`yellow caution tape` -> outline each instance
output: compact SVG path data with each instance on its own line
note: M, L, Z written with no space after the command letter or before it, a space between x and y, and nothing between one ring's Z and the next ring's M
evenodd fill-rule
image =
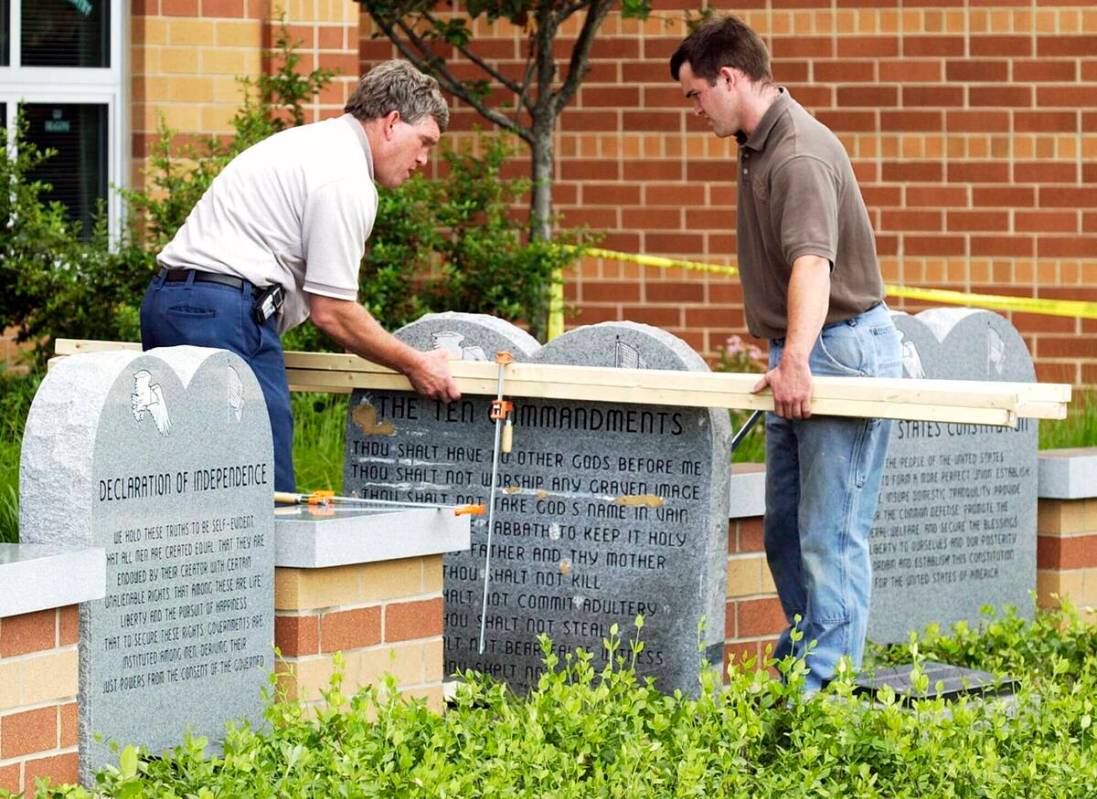
M560 270L556 270L549 292L549 306L546 335L549 341L564 333L564 300L563 281Z
M639 255L595 248L588 248L583 251L585 255L599 258L632 262L645 266L660 268L681 268L694 271L701 271L734 276L739 273L737 267L723 266L698 262L646 255Z
M981 294L940 289L911 287L887 283L885 290L888 296L907 298L945 304L960 305L992 309L1077 318L1097 319L1097 302L1048 299ZM738 274L738 268L648 255L639 255L595 248L584 249L584 254L593 257L631 262L657 268L678 268L733 276Z
M887 295L947 304L952 304L1046 315L1092 319L1097 319L1097 302L1066 300L1057 300L971 293L939 289L911 287L896 285L885 285Z

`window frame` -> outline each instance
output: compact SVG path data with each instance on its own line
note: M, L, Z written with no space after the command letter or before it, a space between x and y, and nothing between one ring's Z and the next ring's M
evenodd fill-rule
M130 97L128 80L130 0L112 0L109 26L110 44L110 67L62 67L0 66L0 102L6 105L9 142L14 132L17 104L21 102L32 103L57 103L102 104L107 106L107 202L109 225L113 240L117 240L121 230L124 210L122 199L116 188L129 185L130 154L128 146L130 125ZM18 64L21 57L22 0L11 0L9 23L10 36L9 53L10 64Z

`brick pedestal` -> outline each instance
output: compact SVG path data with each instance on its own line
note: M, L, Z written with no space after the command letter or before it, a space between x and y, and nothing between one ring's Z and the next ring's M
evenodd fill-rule
M405 695L425 698L431 708L442 710L443 644L442 555L433 555L406 559L312 569L279 567L276 572L276 644L282 654L276 667L288 696L312 705L320 702L334 670L334 654L341 651L344 662L343 694L350 696L365 685L381 685L385 674L393 675Z
M1097 621L1097 448L1042 452L1040 459L1040 495L1037 526L1037 601L1040 607L1057 607L1061 598L1067 598L1091 621Z
M0 618L0 787L13 792L32 790L36 777L49 776L54 782L76 782L77 766L78 615L76 606Z
M786 625L764 552L762 519L764 514L764 464L737 464L732 468L727 569L727 602L725 608L725 634L724 663L725 669L732 660L738 662L750 657L761 659L768 645L775 645L777 637Z
M75 783L79 774L77 741L79 674L79 603L103 597L105 568L103 550L66 551L52 546L4 544L0 545L0 789L33 794L35 780L45 776L55 783Z

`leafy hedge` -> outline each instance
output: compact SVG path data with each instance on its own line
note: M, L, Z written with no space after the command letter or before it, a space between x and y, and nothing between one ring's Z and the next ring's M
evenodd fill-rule
M729 684L721 691L712 672L702 673L700 697L665 696L637 678L629 666L642 644L633 640L622 653L616 634L604 643L614 657L600 670L583 651L558 659L543 639L547 672L529 695L521 699L490 679L471 674L444 717L397 695L393 684L367 689L349 700L342 694L338 675L332 682L325 707L315 714L285 701L269 706L270 733L233 728L220 758L203 755L204 741L193 739L161 759L144 759L131 747L122 752L119 765L99 773L98 795L124 797L463 797L532 797L645 799L659 797L981 797L1087 797L1097 785L1097 753L1092 722L1097 683L1097 628L1081 621L1068 609L1027 622L1009 614L979 630L963 628L952 638L934 634L906 648L906 659L959 653L968 665L987 668L1008 663L1023 684L1013 703L920 700L907 707L886 689L871 704L854 698L848 673L812 700L800 700L801 663L765 664L783 673L788 684L750 662L732 667ZM83 788L40 788L38 797L90 797ZM882 654L901 657L896 647Z

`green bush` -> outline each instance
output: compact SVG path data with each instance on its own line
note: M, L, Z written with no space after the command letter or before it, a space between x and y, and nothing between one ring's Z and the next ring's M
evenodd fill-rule
M1063 609L1053 612L1039 613L1031 620L1020 617L1014 608L1006 608L1000 613L990 606L983 607L981 624L973 626L960 621L946 631L935 625L930 626L906 646L896 645L875 648L874 659L881 664L899 663L908 657L912 646L928 659L1004 674L1027 675L1042 682L1081 677L1084 671L1097 668L1097 624L1084 622L1069 601L1063 600Z
M444 145L440 153L445 165L444 176L434 182L417 175L396 190L381 190L378 216L361 271L360 299L374 315L393 328L414 320L427 311L457 311L489 314L527 326L535 336L543 337L548 308L548 289L556 271L576 262L582 251L559 245L580 243L584 235L579 231L563 231L554 242L528 241L526 226L513 214L514 206L529 188L529 181L502 177L505 162L514 152L513 140L501 135L480 135L475 142L467 142L455 149Z
M15 327L19 340L39 343L33 353L39 366L45 363L55 337L104 338L133 337L137 332L137 304L133 299L148 283L154 260L126 237L111 246L104 207L98 208L92 230L82 231L79 223L68 222L63 205L45 200L50 186L30 178L35 167L54 153L40 150L25 138L25 122L20 114L16 124L15 155L0 159L0 182L7 190L0 193L0 218L7 220L0 232L0 283L6 287L0 295L0 328ZM7 151L7 131L0 129L0 145Z
M0 369L0 543L16 543L18 539L18 477L23 426L33 398L41 379L41 372L27 375L9 374Z
M799 697L804 667L796 661L766 664L783 672L788 684L750 662L732 667L727 686L720 688L712 671L702 671L698 698L660 694L630 668L643 643L635 639L623 647L615 631L603 644L609 654L601 668L583 651L558 656L548 639L542 639L546 672L528 696L518 697L491 679L470 673L444 717L398 695L391 681L346 698L337 673L316 716L293 703L272 703L267 714L270 732L239 728L229 731L222 756L206 756L202 739L191 739L163 757L150 759L127 747L117 766L99 772L98 795L114 797L523 797L652 799L670 797L859 797L1055 798L1092 796L1097 777L1093 723L1097 660L1093 639L1069 613L1054 613L1032 623L1010 621L1011 634L1040 641L1023 662L1033 669L1054 644L1057 629L1063 642L1090 640L1089 649L1069 644L1053 657L1067 665L1025 674L1014 702L916 700L909 708L885 688L870 703L854 697L850 674L844 673L824 692L808 702ZM971 649L996 649L1006 638L990 624L984 632L972 631ZM80 788L40 788L38 797L88 797L93 794ZM913 680L925 689L925 677L916 669ZM920 663L917 644L906 651Z

